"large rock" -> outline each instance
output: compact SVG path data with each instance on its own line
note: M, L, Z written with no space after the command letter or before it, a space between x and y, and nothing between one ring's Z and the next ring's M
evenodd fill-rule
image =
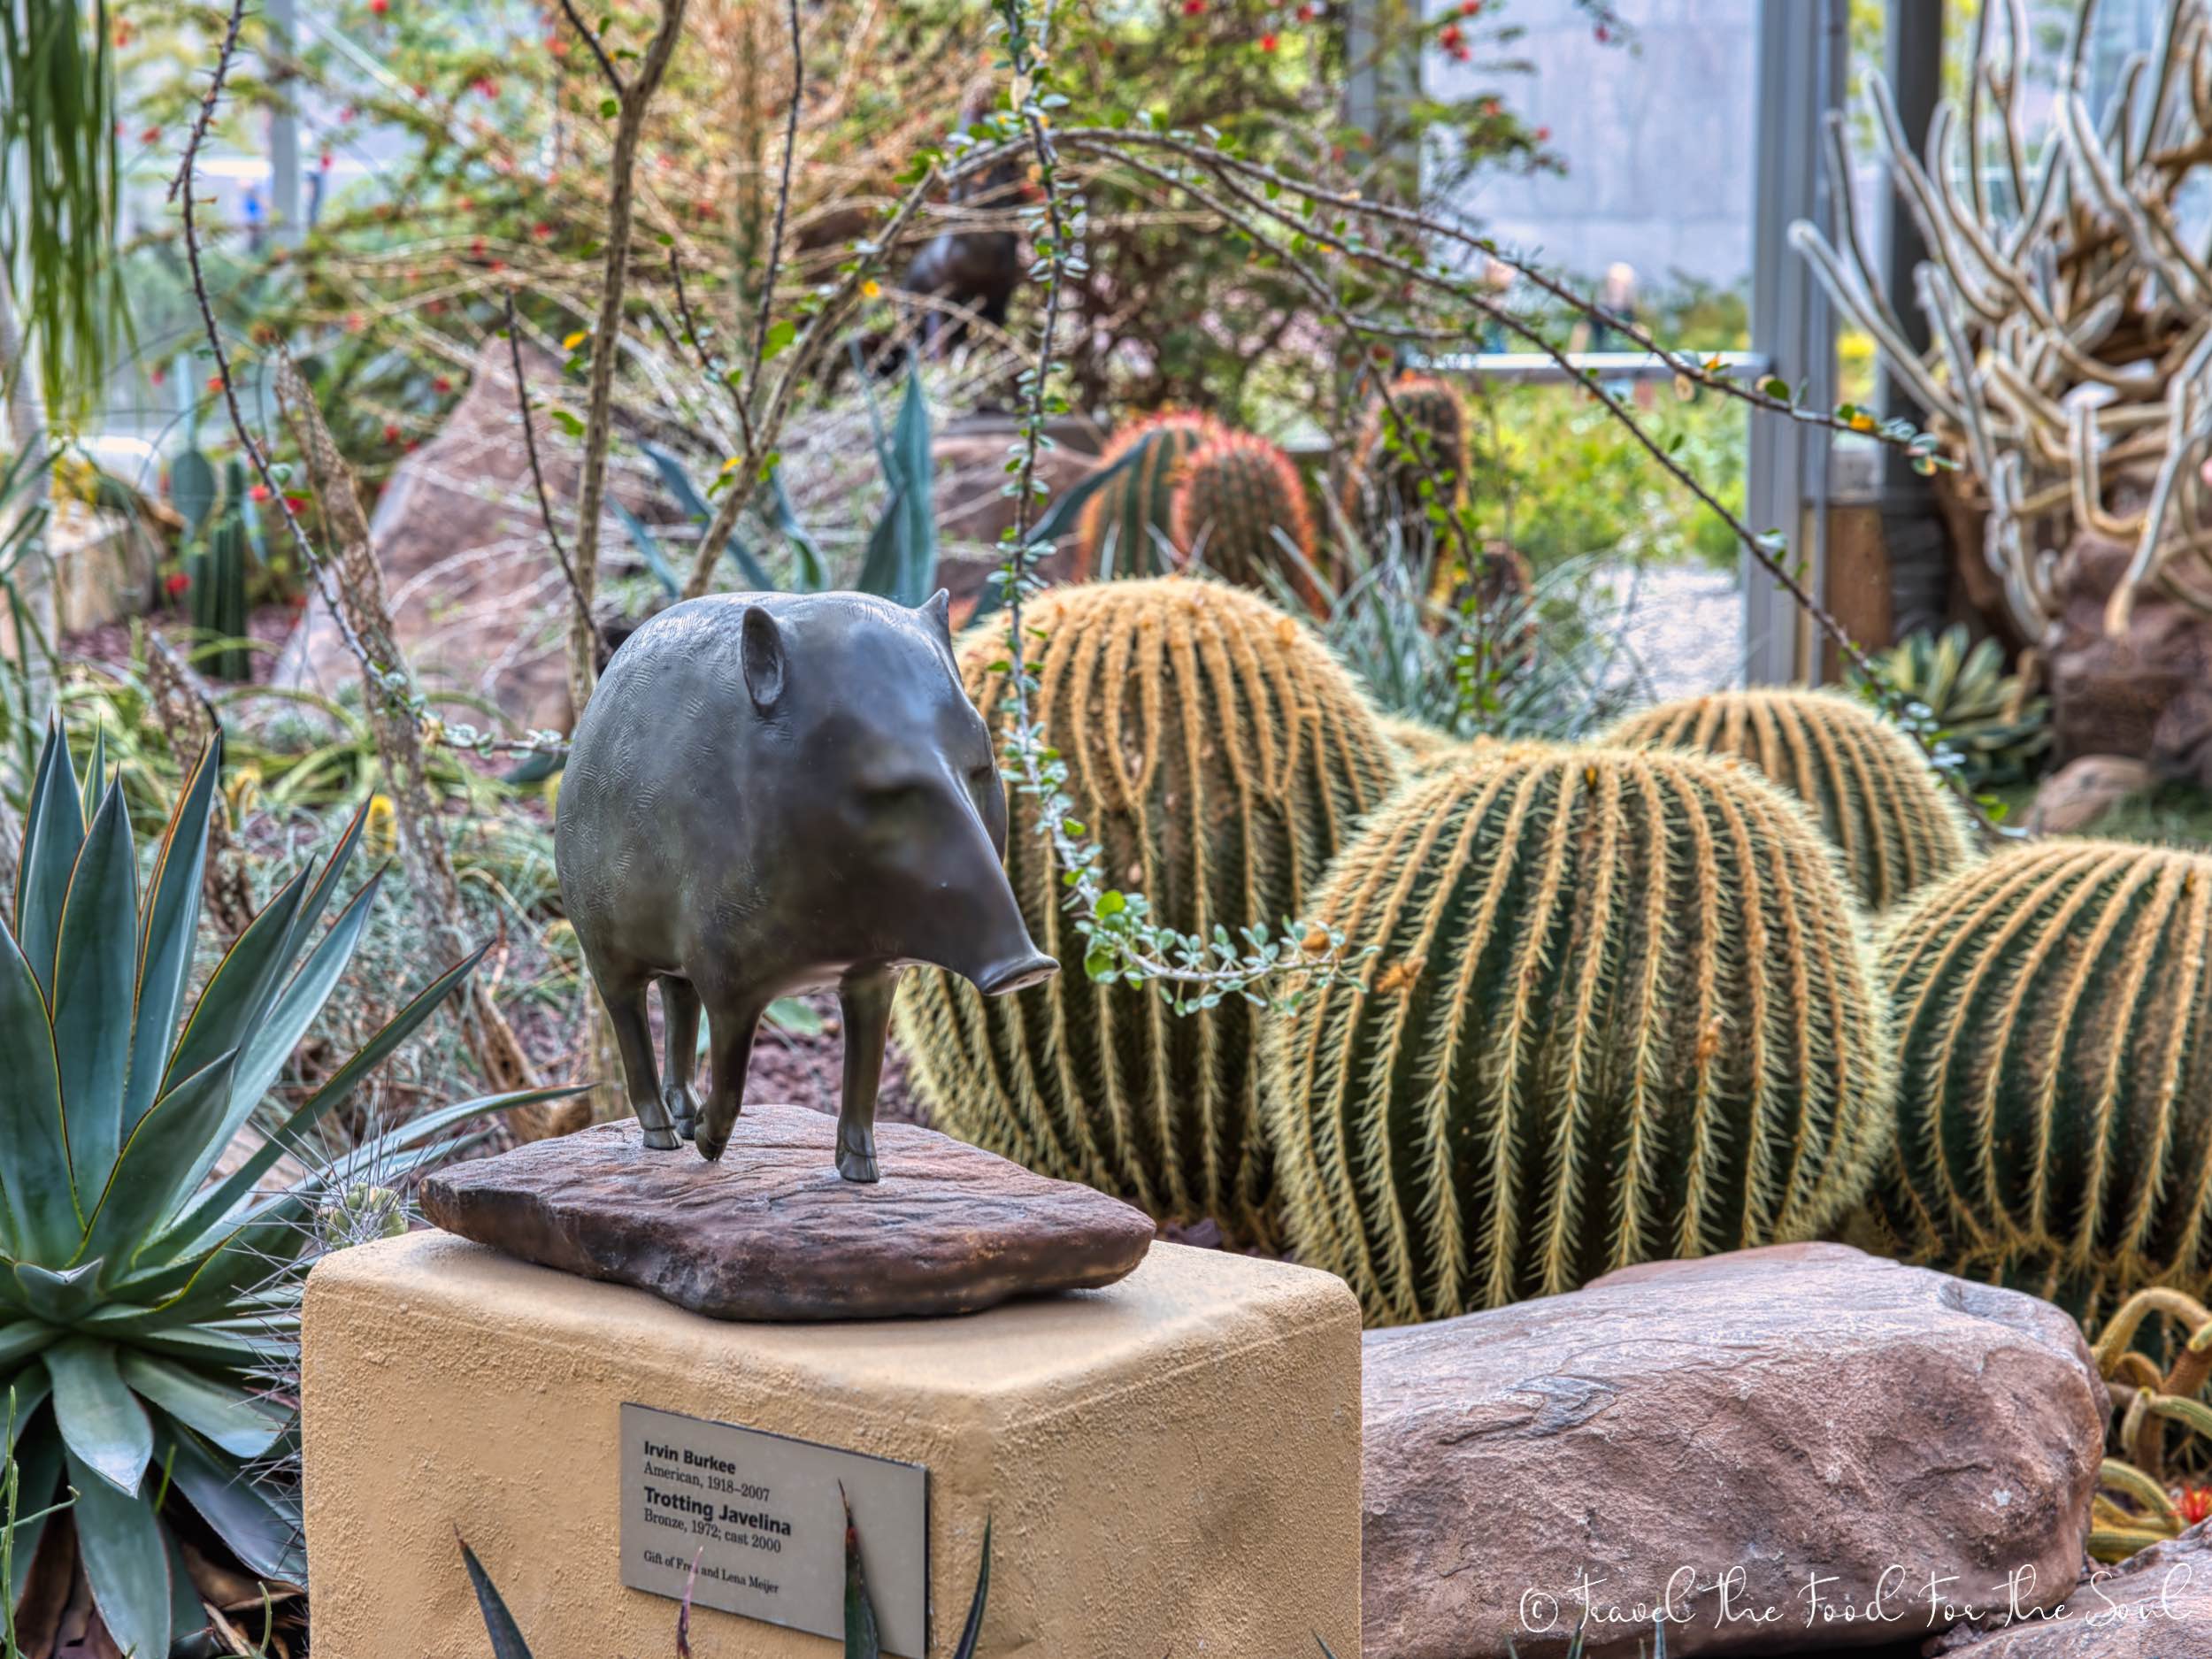
M2063 1605L2041 1617L2021 1619L1993 1632L1961 1627L1930 1645L1928 1652L1966 1659L2212 1659L2212 1523L2204 1523L2116 1566L2098 1565L2084 1574Z
M1155 1230L1142 1212L1092 1189L1035 1175L1001 1157L918 1126L879 1122L876 1130L883 1179L870 1186L842 1181L834 1169L836 1118L797 1105L747 1105L720 1161L710 1164L687 1145L674 1151L645 1150L635 1122L611 1124L444 1169L423 1183L422 1208L438 1226L525 1259L583 1276L639 1286L696 1312L720 1318L779 1322L971 1313L1021 1294L1104 1286L1128 1274L1146 1254Z
M2111 755L2086 755L2071 761L2039 783L2024 827L2036 834L2070 834L2083 833L2112 809L2153 787L2157 780L2147 762Z
M2162 776L2191 779L2212 787L2212 620L2153 587L2138 595L2128 626L2116 638L2106 634L2106 606L2134 552L2131 546L2085 531L2077 534L2059 565L2057 578L2062 606L2049 661L2055 746L2061 764L2086 755L2114 755L2147 761Z
M1931 1576L1949 1607L2048 1603L2068 1593L2080 1563L2108 1413L2107 1396L2076 1326L2061 1310L2031 1298L1816 1242L1624 1269L1572 1294L1419 1326L1371 1332L1365 1338L1364 1633L1367 1659L1491 1659L1513 1641L1525 1659L1561 1653L1586 1603L1593 1656L1632 1654L1652 1636L1650 1609L1671 1606L1669 1654L1805 1652L1921 1640L1963 1616L1929 1606Z
M494 700L510 718L527 727L565 729L572 723L566 687L565 631L571 603L565 581L548 545L530 474L507 342L493 339L480 350L465 392L435 437L398 462L376 503L371 531L398 641L425 687ZM360 674L320 595L313 595L274 672L277 684L309 687L334 695L359 688ZM573 507L580 486L580 449L552 423L550 411L560 395L558 366L533 350L524 357L536 413L534 428L546 487L572 553ZM648 523L667 520L674 510L649 479L615 470L610 493ZM618 519L603 520L603 565L628 549Z

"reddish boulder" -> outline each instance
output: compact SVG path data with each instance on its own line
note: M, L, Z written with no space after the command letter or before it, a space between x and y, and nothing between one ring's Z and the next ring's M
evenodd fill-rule
M2024 1618L1993 1632L1960 1628L1929 1645L1927 1653L1964 1659L2212 1659L2212 1523L2204 1523L2116 1566L2095 1565L2085 1573L2066 1601L2044 1616Z
M2106 632L2107 603L2132 557L2133 547L2086 532L2077 534L2057 568L2062 607L2048 658L2055 753L2060 764L2086 755L2114 755L2148 761L2162 776L2191 779L2212 787L2212 619L2152 587L2138 595L2126 628L2116 638Z
M2109 1407L2078 1328L2049 1303L1816 1242L1627 1268L1570 1294L1365 1336L1364 1648L1370 1659L1503 1659L1510 1642L1524 1659L1562 1655L1586 1607L1592 1659L1648 1648L1654 1610L1667 1610L1669 1654L1803 1653L1919 1641L1981 1609L2051 1604L2070 1592L2081 1559Z

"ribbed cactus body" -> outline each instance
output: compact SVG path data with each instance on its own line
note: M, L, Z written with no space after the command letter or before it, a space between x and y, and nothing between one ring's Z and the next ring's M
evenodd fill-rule
M1268 1032L1265 1094L1289 1239L1299 1258L1346 1277L1375 1323L1417 1321L1568 1290L1621 1264L1809 1237L1835 1222L1863 1194L1888 1144L1891 1070L1884 1009L1864 930L1825 845L1801 806L1737 763L1676 752L1498 745L1402 791L1339 858L1310 911L1356 948L1373 947L1364 991L1325 987Z
M1147 418L1118 432L1101 457L1100 467L1110 466L1133 450L1142 450L1136 461L1094 495L1079 520L1079 575L1087 578L1107 573L1120 577L1161 574L1171 567L1161 540L1173 537L1173 495L1187 459L1227 431L1213 417L1194 412L1170 410Z
M2093 1325L2137 1287L2170 1282L2202 1296L2212 1273L2212 856L2172 849L2057 838L2004 850L1928 889L1890 921L1880 961L1891 995L1901 1057L1897 1145L1870 1210L1895 1252L1972 1279L2013 1285L2058 1302Z
M1685 748L1740 757L1805 803L1839 849L1862 903L1879 912L1922 886L1950 873L1974 856L1970 827L1962 810L1913 741L1844 693L1796 689L1738 690L1669 703L1629 717L1606 735L1609 742Z
M206 521L204 544L188 564L189 608L193 626L208 639L244 640L249 627L248 578L250 547L246 518L249 486L243 464L234 457L227 465L224 504L220 511ZM251 678L250 655L243 645L235 645L206 653L196 658L201 671L219 680L243 681Z
M1405 716L1385 714L1378 716L1378 726L1396 753L1400 772L1406 779L1425 777L1433 772L1457 764L1471 754L1469 744L1431 725Z
M1406 373L1390 386L1397 419L1379 395L1370 401L1345 481L1344 506L1348 518L1379 552L1392 524L1409 545L1417 545L1431 538L1430 504L1451 511L1463 500L1469 467L1469 421L1464 400L1451 384L1432 376Z
M1213 581L1172 579L1058 588L1038 597L1024 618L1045 632L1033 662L1041 684L1032 711L1069 767L1067 790L1112 882L1147 895L1157 920L1200 934L1300 915L1330 859L1394 785L1394 759L1357 687L1303 626L1253 595ZM1060 872L1028 796L1013 794L1007 868L1032 935L1064 965L1055 981L1014 995L985 1000L966 982L931 971L907 975L898 1024L920 1092L939 1125L1034 1169L1119 1194L1162 1219L1216 1218L1233 1238L1270 1240L1268 1158L1259 1124L1256 1041L1260 1011L1239 998L1179 1018L1151 987L1100 987L1084 973L1084 944L1064 908ZM1004 730L1003 638L986 631L962 643L963 681L977 707Z
M1227 431L1196 450L1185 463L1172 499L1172 534L1183 556L1234 583L1266 594L1274 590L1268 572L1279 572L1310 611L1323 608L1315 571L1316 534L1302 480L1290 458L1273 443L1249 434Z

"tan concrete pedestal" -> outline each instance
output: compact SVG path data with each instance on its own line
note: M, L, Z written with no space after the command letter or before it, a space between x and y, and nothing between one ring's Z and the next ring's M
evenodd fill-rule
M539 1659L659 1659L672 1652L677 1603L620 1585L618 1409L627 1401L928 1466L932 1655L950 1655L972 1592L986 1516L994 1521L993 1576L981 1659L1307 1659L1317 1632L1341 1659L1360 1650L1360 1333L1356 1302L1333 1276L1240 1256L1160 1245L1119 1285L954 1318L811 1325L737 1325L701 1318L634 1290L579 1279L433 1232L342 1251L317 1266L307 1287L303 1334L306 1521L316 1659L483 1659L488 1650L454 1541L457 1527L498 1583ZM829 1659L836 1642L700 1608L690 1637L697 1659Z

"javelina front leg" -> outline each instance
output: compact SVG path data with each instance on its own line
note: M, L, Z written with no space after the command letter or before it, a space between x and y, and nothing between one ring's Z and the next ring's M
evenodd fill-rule
M847 1181L873 1184L879 1177L873 1132L876 1105L895 980L895 970L879 968L849 973L840 984L839 994L843 1028L842 1085L837 1141L837 1168Z
M630 981L599 976L600 988L609 1013L625 1075L626 1096L640 1123L645 1147L663 1150L677 1148L680 1141L662 1098L652 1047L647 1004L648 979L641 975Z
M757 1027L764 1005L757 1002L725 997L702 987L709 1024L711 1071L710 1089L697 1116L695 1143L701 1156L709 1161L719 1160L741 1108Z
M664 1010L666 1080L660 1097L680 1138L693 1140L699 1099L692 1085L695 1074L702 998L688 979L665 975L659 979Z

